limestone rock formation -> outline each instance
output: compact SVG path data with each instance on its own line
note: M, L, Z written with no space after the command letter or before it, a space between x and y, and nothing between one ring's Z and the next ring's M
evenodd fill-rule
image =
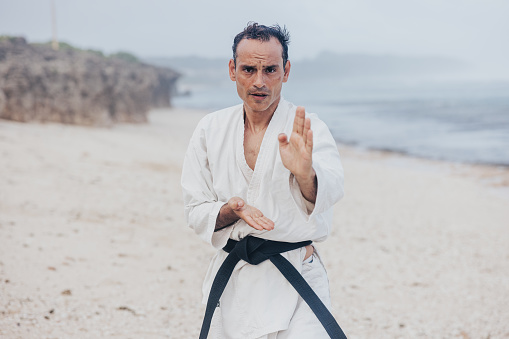
M148 110L152 107L170 106L170 97L179 74L171 70L115 58L108 58L93 52L69 49L54 51L49 46L28 44L24 38L1 38L0 43L0 118L24 122L34 121L45 122L56 122L85 125L110 125L116 122L146 122Z

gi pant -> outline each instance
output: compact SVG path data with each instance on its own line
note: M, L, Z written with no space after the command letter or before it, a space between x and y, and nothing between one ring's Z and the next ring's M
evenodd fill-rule
M296 308L291 320L288 329L281 331L267 334L256 339L307 339L312 338L314 339L329 338L327 333L315 315L304 300L299 296ZM328 277L323 264L316 250L313 254L303 262L302 275L307 282L330 311L331 304ZM234 338L227 338L222 332L220 317L213 316L208 339L232 339Z

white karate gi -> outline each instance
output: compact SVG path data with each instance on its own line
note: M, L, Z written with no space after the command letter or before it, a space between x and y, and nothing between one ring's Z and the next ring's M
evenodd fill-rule
M316 173L318 185L316 201L314 205L305 200L293 175L283 166L279 151L278 133L285 133L290 137L297 107L282 98L265 132L254 171L246 163L244 153L244 117L242 104L206 115L199 123L192 136L183 164L182 183L187 223L201 238L219 250L212 260L203 285L204 302L206 303L212 282L227 253L221 250L229 239L239 240L248 235L276 241L295 242L310 240L318 242L325 240L330 231L332 216L332 207L343 195L343 172L336 143L326 125L313 114L306 114L310 119L313 132L313 167ZM222 323L223 337L248 339L261 337L271 333L287 329L298 304L300 296L269 260L254 266L241 260L236 266L220 300L220 307L216 310L213 321ZM240 220L230 227L214 232L216 220L220 209L234 195L243 198L246 203L257 208L276 224L272 231L258 231ZM304 248L282 253L301 273L303 265Z

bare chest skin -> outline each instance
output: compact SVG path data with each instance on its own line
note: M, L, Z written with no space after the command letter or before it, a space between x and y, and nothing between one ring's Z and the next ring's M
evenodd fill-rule
M260 149L265 132L266 128L257 132L252 131L248 128L245 128L244 139L244 155L247 163L250 168L254 170L256 162Z

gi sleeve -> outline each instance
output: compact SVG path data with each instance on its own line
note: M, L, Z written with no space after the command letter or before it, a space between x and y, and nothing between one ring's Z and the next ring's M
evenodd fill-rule
M303 217L308 221L315 215L320 214L328 210L338 201L344 196L344 173L336 143L325 123L317 118L315 114L309 114L308 116L311 120L311 128L313 131L313 169L315 170L317 178L317 197L314 204L306 200L302 194L298 183L292 173L290 176L290 190L294 201L302 213Z
M229 237L230 231L230 227L214 233L217 216L222 206L228 202L224 201L219 201L213 187L213 178L210 169L207 154L207 141L205 128L206 120L204 117L200 122L194 132L189 144L184 160L182 171L181 184L182 186L186 220L189 227L206 242L211 244L216 248L220 249L225 245Z

